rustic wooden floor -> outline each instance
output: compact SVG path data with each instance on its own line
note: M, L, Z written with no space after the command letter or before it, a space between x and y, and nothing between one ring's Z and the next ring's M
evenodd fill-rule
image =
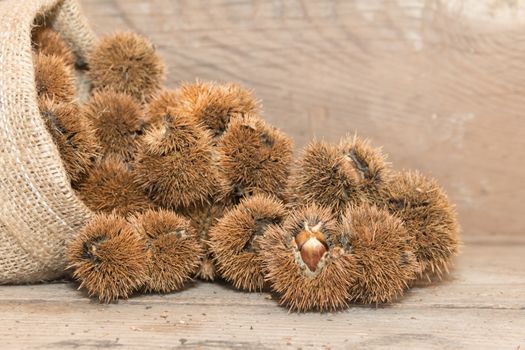
M440 349L525 349L525 240L512 236L496 240L470 235L464 246L456 268L447 281L435 285L415 287L401 300L394 304L377 308L355 306L344 312L321 314L314 313L302 314L289 313L266 293L244 293L235 291L227 286L199 282L182 292L166 295L142 295L115 304L103 305L89 299L71 283L63 283L28 286L0 286L0 329L1 349L63 349L147 348L166 349L174 348L191 349L209 348L230 349L330 349L349 348L354 349L409 348Z

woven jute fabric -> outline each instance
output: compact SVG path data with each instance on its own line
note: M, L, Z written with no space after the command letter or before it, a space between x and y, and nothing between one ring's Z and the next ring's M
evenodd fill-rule
M57 149L38 111L31 43L31 29L36 18L44 17L72 47L80 62L85 59L94 42L94 37L79 9L77 2L72 0L0 0L0 284L37 282L51 280L62 276L66 265L65 254L66 245L90 217L91 213L77 197L71 188Z

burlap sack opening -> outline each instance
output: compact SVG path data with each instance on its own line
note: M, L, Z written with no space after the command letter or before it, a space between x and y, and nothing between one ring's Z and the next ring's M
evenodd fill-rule
M31 28L36 18L44 16L72 47L80 63L84 61L94 41L94 37L79 9L76 0L0 0L0 284L38 282L58 278L65 272L65 247L91 215L89 211L72 190L57 150L38 111L31 46Z

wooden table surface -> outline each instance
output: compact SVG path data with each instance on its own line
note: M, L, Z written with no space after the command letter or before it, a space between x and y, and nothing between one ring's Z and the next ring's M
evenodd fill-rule
M431 285L414 287L403 298L392 304L378 307L353 306L348 310L336 313L289 313L266 293L246 293L235 291L226 285L197 282L186 290L168 295L141 295L115 304L105 305L89 299L71 283L63 283L28 286L0 286L0 329L1 349L173 349L408 349L501 349L516 350L525 348L525 271L524 267L525 241L510 236L496 242L489 238L466 241L456 268L446 281Z
M96 34L102 35L120 29L134 30L151 38L169 65L168 87L175 87L182 80L206 79L238 81L255 90L256 95L262 99L266 118L295 138L298 150L314 136L334 141L348 132L356 131L384 147L397 168L418 168L437 177L458 205L465 244L455 270L445 282L412 288L399 302L377 308L356 306L340 313L289 313L266 293L240 293L224 285L198 282L183 292L166 295L145 295L105 306L89 299L71 283L0 287L0 349L171 349L320 349L525 349L525 186L525 147L523 110L525 106L525 11L518 1L456 1L236 0L79 0Z

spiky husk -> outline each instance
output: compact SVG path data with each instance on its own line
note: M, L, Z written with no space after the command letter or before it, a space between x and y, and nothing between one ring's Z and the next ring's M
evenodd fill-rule
M131 161L134 157L141 138L147 125L147 121L140 104L129 95L108 90L95 92L87 104L83 106L82 112L91 122L95 128L97 137L102 147L103 157L114 156L126 161Z
M202 254L202 248L198 238L189 221L173 212L166 210L160 209L158 210L149 210L132 218L131 221L134 227L146 240L149 276L145 284L145 290L149 292L161 292L166 293L181 289L189 281L199 268Z
M206 131L199 127L193 119L182 116L175 116L167 115L161 123L155 123L145 134L138 152L135 164L136 166L137 182L153 201L161 206L176 210L180 210L192 206L198 207L208 204L209 200L216 191L218 174L213 159L213 153L209 136Z
M342 139L338 147L343 154L346 161L352 165L358 175L358 181L359 189L366 202L377 205L381 200L381 193L382 189L389 180L392 175L392 171L386 157L380 148L376 148L371 145L369 140L353 135Z
M69 65L73 66L75 62L75 56L65 41L58 32L48 27L39 26L32 29L32 44L35 50L41 54L58 56L64 60Z
M411 281L415 279L418 266L413 249L412 239L400 220L390 214L385 210L365 204L355 207L348 207L342 219L341 232L358 264L354 268L358 276L350 287L350 300L366 304L374 304L390 302L403 293Z
M220 84L213 82L198 82L194 83L186 83L181 86L179 90L179 101L177 112L192 117L204 126L210 133L214 139L220 137L226 130L229 124L231 118L256 113L258 109L258 103L253 97L251 92L237 84L231 83Z
M316 310L327 311L345 308L348 301L350 288L356 277L355 269L356 263L354 256L346 249L344 241L332 212L327 208L321 208L314 204L291 212L288 217L281 226L270 226L260 243L266 274L266 279L270 284L273 290L280 294L280 304L288 306L291 310L302 311ZM310 227L320 227L319 232L326 238L327 250L319 262L316 269L313 273L302 259L295 239L303 231Z
M118 158L112 157L107 157L96 164L79 186L79 196L89 208L97 212L115 212L121 215L126 215L147 210L153 206L145 194L135 182L134 174L130 166Z
M86 288L89 295L98 297L101 302L107 303L120 298L125 298L142 286L147 277L145 242L140 235L135 232L131 226L124 218L111 214L99 214L94 216L71 243L68 248L68 257L74 278L80 281L80 288Z
M217 277L217 269L214 262L208 247L207 243L203 244L203 249L207 252L203 256L201 261L199 270L196 275L196 277L202 280L207 281L214 281Z
M316 203L322 206L330 208L336 214L342 213L345 207L350 203L358 203L362 201L361 194L358 188L358 176L354 167L347 161L339 150L337 146L321 141L313 141L304 149L300 158L294 166L289 182L287 190L287 199L292 207L300 207L312 203Z
M225 203L217 202L214 198L210 198L208 203L201 205L188 207L181 210L181 214L190 219L190 224L200 239L203 250L203 254L200 268L195 276L203 280L212 281L216 278L216 268L209 245L209 232L211 227L216 224L217 220L221 217L226 209Z
M174 117L178 115L177 111L180 102L180 98L178 90L163 90L154 96L154 97L146 106L146 114L151 124L159 124L166 123L166 120Z
M148 101L154 94L160 90L164 77L165 66L151 42L135 33L121 32L101 39L89 56L90 68L89 74L95 89L110 89L130 95L142 102Z
M39 103L39 109L48 129L52 136L55 144L59 151L68 175L70 179L73 183L77 183L86 174L100 154L100 146L96 137L93 125L85 118L79 114L79 109L77 105L73 103L56 103L50 100L41 100Z
M291 206L297 207L311 203L317 203L322 206L330 207L335 214L342 215L347 206L365 202L376 203L380 200L380 191L390 172L390 168L380 150L371 147L367 141L356 136L344 138L338 146L321 141L314 141L305 148L301 157L294 166L287 190L287 196Z
M33 55L35 80L37 95L40 100L48 99L57 102L71 102L75 99L76 89L72 70L61 57L54 55L49 55L38 53Z
M212 228L209 233L210 247L220 274L224 279L233 284L234 288L250 291L259 291L263 289L264 283L263 261L260 252L260 241L268 229L270 225L280 224L287 215L283 203L273 197L265 195L256 195L240 202L238 206L228 211Z
M443 274L448 273L453 261L459 250L459 227L455 208L443 190L435 180L427 177L416 171L404 171L395 175L384 190L385 204L389 211L400 218L403 222L409 233L414 239L416 256L420 266L419 276L430 279L432 277L442 278Z
M219 140L217 146L219 156L218 164L224 183L222 190L221 199L236 204L243 198L259 193L271 194L278 197L282 196L289 173L289 169L292 161L292 142L290 138L280 131L266 124L263 120L255 115L232 118L227 131Z

